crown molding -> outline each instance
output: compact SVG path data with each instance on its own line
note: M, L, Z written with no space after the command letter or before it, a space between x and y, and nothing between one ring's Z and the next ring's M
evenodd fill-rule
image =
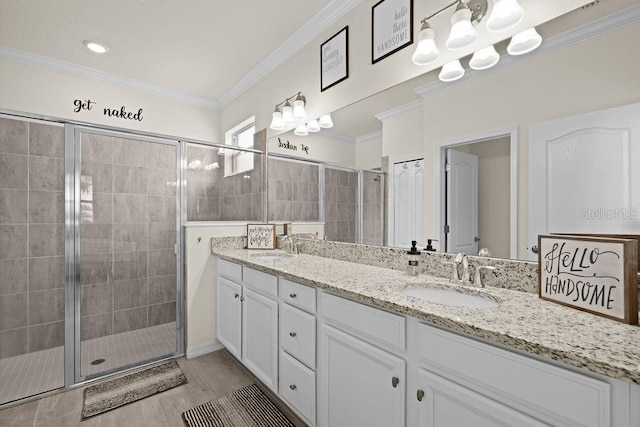
M359 4L363 0L331 0L324 8L297 30L270 54L229 89L218 99L218 104L222 109L284 62L313 40L329 27Z
M355 138L355 143L360 143L379 138L382 138L382 131L378 131L359 136Z
M19 63L46 70L91 80L107 84L119 86L128 89L170 99L181 102L211 109L218 110L219 106L216 101L191 95L183 92L171 90L160 86L121 76L105 72L89 67L79 65L7 46L0 44L0 59Z
M356 142L356 138L347 136L326 129L322 129L320 134L324 134L324 135L334 139L340 140L345 142L354 143Z
M414 110L419 109L423 107L423 101L424 100L420 99L413 102L406 104L400 106L377 114L375 116L378 120L383 121L388 119L394 116L408 112Z
M640 4L638 4L591 22L579 26L544 40L539 48L530 53L520 56L503 55L498 64L489 70L479 71L467 69L464 77L454 82L448 82L434 81L413 89L415 93L423 97L434 92L462 83L468 82L484 76L491 72L497 71L530 59L551 53L607 32L619 29L623 27L640 21Z

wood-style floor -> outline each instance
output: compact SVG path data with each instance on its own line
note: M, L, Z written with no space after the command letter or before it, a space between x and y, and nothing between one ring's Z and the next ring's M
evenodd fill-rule
M25 427L30 426L64 427L79 426L85 427L168 426L181 427L185 425L181 417L182 412L193 407L216 399L252 383L261 384L224 349L192 359L181 358L177 361L188 380L186 384L81 422L80 417L83 397L82 393L83 387L49 396L0 411L0 427ZM271 395L267 393L272 400L296 426L305 426L296 417Z

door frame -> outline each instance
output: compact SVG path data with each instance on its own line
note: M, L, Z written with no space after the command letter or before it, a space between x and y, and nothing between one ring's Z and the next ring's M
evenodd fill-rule
M436 145L435 162L436 204L436 228L442 248L444 247L445 237L444 227L446 219L446 192L444 175L445 169L446 150L457 146L468 145L498 138L506 137L510 137L510 251L509 257L512 259L518 259L518 189L518 127L479 134L473 136L458 138L440 143Z

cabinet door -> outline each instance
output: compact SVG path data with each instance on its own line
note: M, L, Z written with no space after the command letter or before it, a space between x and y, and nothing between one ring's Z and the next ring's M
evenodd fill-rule
M355 426L382 427L405 426L406 369L404 360L323 323L320 332L321 336L320 365L318 372L320 380L319 425L326 427L350 427Z
M241 301L242 295L242 286L222 277L218 277L217 290L217 338L226 348L232 355L239 359L241 358L241 319L242 305Z
M423 395L414 394L412 398L420 399L418 409L419 427L427 427L473 426L478 427L524 427L543 426L547 425L528 416L428 371L424 369L418 369L418 390L423 391Z
M243 323L242 336L242 362L261 380L277 394L278 378L278 302L244 287L244 296L242 316Z

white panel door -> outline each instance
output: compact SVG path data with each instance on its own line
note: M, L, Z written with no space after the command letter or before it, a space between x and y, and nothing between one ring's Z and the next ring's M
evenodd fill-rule
M418 371L418 391L415 397L418 401L418 418L420 427L461 427L465 426L482 427L541 427L547 425L504 405L421 368Z
M449 230L447 237L447 252L477 255L478 251L478 157L452 149L447 149L447 223Z
M537 245L537 235L550 233L581 233L640 234L640 171L632 166L640 157L640 103L537 124L529 128L529 248ZM538 256L529 249L529 259L535 260Z
M394 164L394 247L410 248L412 240L417 240L421 246L424 241L424 164L423 159L420 159L411 161L398 163Z
M379 427L399 427L405 425L406 365L404 360L329 326L322 324L320 331L319 377L320 381L319 417L319 425L325 427L352 427L356 426Z
M255 292L245 287L242 316L242 362L261 380L274 392L278 393L278 302Z
M241 301L242 295L242 286L218 275L217 292L217 314L216 318L217 328L217 338L234 357L241 359L241 337L242 305Z

